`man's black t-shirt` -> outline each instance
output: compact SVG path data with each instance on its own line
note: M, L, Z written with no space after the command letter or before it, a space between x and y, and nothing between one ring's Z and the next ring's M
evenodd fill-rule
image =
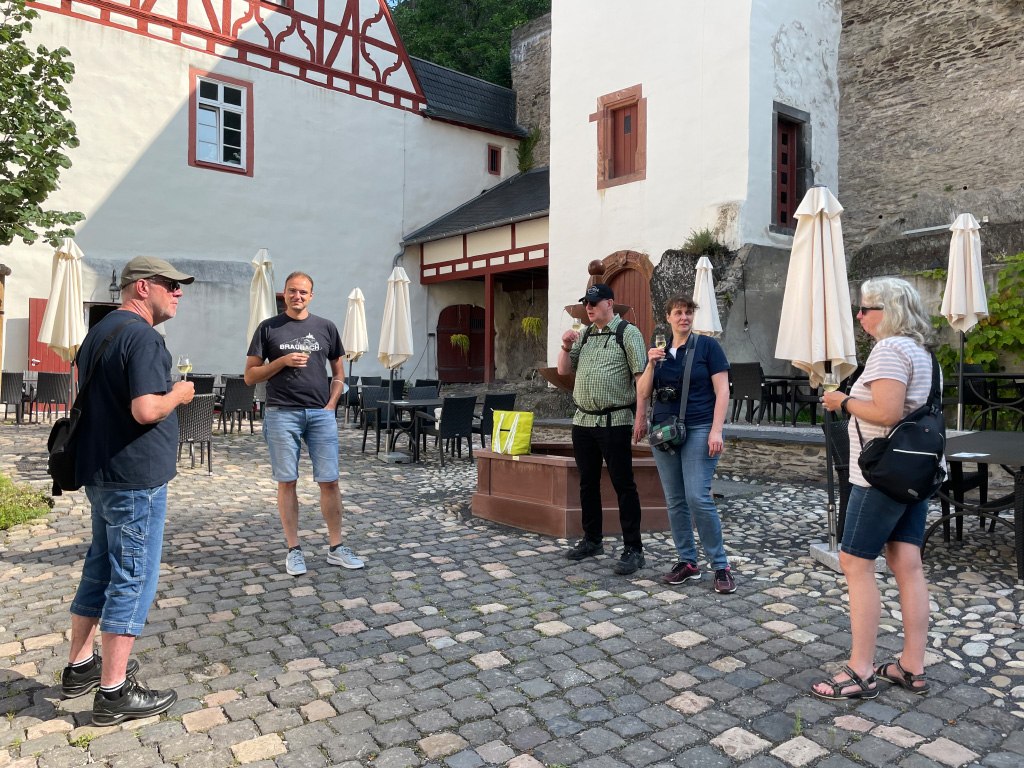
M137 422L131 412L132 399L149 394L164 394L171 389L171 357L160 334L140 316L127 310L117 310L110 313L90 330L78 354L79 382L86 383L95 353L111 331L125 323L129 323L106 348L95 373L88 382L87 401L78 431L77 476L82 485L127 489L141 489L162 486L175 476L178 439L178 422L176 412L156 424L142 425Z
M295 408L325 408L330 396L326 363L340 358L344 353L338 329L332 321L312 314L301 320L294 319L284 313L261 322L255 332L246 355L270 362L284 355L307 350L311 356L304 368L286 367L267 381L267 405L272 407Z

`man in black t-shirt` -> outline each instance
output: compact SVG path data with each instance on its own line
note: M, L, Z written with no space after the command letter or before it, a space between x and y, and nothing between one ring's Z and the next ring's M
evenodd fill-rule
M287 574L297 576L306 573L305 559L298 538L298 503L296 487L301 442L305 441L313 466L314 480L320 485L321 509L329 534L328 563L350 569L362 568L364 563L342 544L342 507L338 478L338 435L335 410L344 385L343 349L336 325L332 321L311 314L307 308L313 296L313 279L303 272L294 272L286 278L284 294L286 312L261 323L255 331L247 353L245 380L247 384L267 381L267 401L262 429L269 451L273 477L278 483L277 504L288 548L285 564ZM333 376L329 384L326 369L329 363Z
M76 358L87 401L76 434L78 438L76 472L91 504L92 538L84 563L82 577L71 606L72 630L69 664L62 672L62 694L67 697L79 696L99 687L93 702L92 724L104 726L163 713L177 700L174 690L157 691L144 688L134 679L140 665L129 657L137 635L141 633L157 589L166 509L167 483L175 476L178 439L177 406L193 401L193 382L170 383L171 358L161 335L151 327L174 317L184 284L191 284L195 279L158 258L138 257L128 262L121 274L122 305L90 330ZM92 650L97 626L101 633L103 659Z

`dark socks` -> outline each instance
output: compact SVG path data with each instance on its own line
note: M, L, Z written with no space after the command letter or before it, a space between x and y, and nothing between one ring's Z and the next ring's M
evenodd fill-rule
M120 698L123 694L126 680L123 680L115 686L109 687L110 688L101 686L100 691L105 698L109 700Z
M95 663L96 660L95 653L86 659L69 665L71 669L77 672L85 671L91 668Z

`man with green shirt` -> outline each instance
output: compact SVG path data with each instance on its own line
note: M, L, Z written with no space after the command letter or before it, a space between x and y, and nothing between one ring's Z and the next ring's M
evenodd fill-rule
M600 283L592 286L580 300L585 306L591 326L583 334L570 330L563 334L557 364L558 373L565 375L575 372L574 402L576 406L572 432L574 455L580 475L580 496L584 537L566 554L567 559L577 561L603 553L601 482L602 460L607 464L610 479L617 494L624 549L614 568L615 574L631 574L645 565L640 534L641 508L632 468L632 443L634 415L643 422L647 403L637 403L635 384L647 365L647 356L642 334L637 327L626 322L614 312L614 295L609 286Z

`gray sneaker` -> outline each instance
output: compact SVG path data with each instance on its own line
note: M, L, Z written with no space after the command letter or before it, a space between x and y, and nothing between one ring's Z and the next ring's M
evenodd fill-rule
M342 544L337 547L328 551L327 560L328 564L341 566L347 569L360 569L364 567L365 563L359 558L347 547Z
M296 548L289 551L286 558L285 568L287 573L292 576L304 575L307 571L303 553L301 549Z

